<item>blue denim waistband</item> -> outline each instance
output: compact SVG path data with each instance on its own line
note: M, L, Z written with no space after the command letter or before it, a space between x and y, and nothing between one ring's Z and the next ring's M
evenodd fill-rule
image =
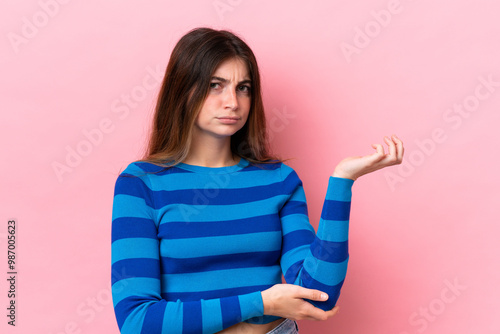
M295 321L289 319L285 319L284 321L275 328L267 333L268 334L298 334L298 327Z

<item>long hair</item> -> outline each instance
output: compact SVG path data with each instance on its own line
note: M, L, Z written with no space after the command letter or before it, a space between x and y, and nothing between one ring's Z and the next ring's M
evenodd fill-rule
M172 166L185 160L189 152L192 135L192 130L198 115L209 92L211 77L221 63L232 58L239 58L247 65L252 84L251 95L251 105L247 121L244 126L231 137L231 150L233 154L244 158L253 163L263 163L281 161L276 157L270 154L266 131L266 123L261 91L260 76L256 59L252 51L244 41L234 34L225 30L218 31L208 28L197 28L184 35L178 42L172 52L157 100L151 132L147 149L142 160L164 167Z

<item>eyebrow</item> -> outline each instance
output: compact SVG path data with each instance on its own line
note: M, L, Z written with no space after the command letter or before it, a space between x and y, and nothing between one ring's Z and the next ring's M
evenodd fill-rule
M211 80L215 80L214 79L222 82L225 83L229 82L229 80L221 77L215 76L214 75L211 79ZM245 84L250 84L253 82L249 79L245 80L238 82L238 85Z

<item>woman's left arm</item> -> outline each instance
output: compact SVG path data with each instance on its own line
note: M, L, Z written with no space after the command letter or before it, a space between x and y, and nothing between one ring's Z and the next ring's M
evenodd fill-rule
M346 275L348 259L348 233L351 199L352 195L351 190L354 181L361 176L385 167L401 163L403 155L403 143L394 135L392 139L384 137L389 149L389 153L385 154L383 146L379 144L371 145L377 150L374 154L344 159L338 164L329 180L326 196L322 211L317 234L314 236L314 231L309 223L304 193L300 179L293 171L287 176L284 182L294 189L280 213L282 222L283 235L282 259L281 264L286 282L325 292L329 297L326 302L310 301L313 305L324 310L330 310L335 306Z

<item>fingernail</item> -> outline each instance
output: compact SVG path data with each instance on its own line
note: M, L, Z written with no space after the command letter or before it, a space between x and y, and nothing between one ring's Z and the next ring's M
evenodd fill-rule
M323 293L321 293L320 298L323 300L329 299L328 298L327 294Z

